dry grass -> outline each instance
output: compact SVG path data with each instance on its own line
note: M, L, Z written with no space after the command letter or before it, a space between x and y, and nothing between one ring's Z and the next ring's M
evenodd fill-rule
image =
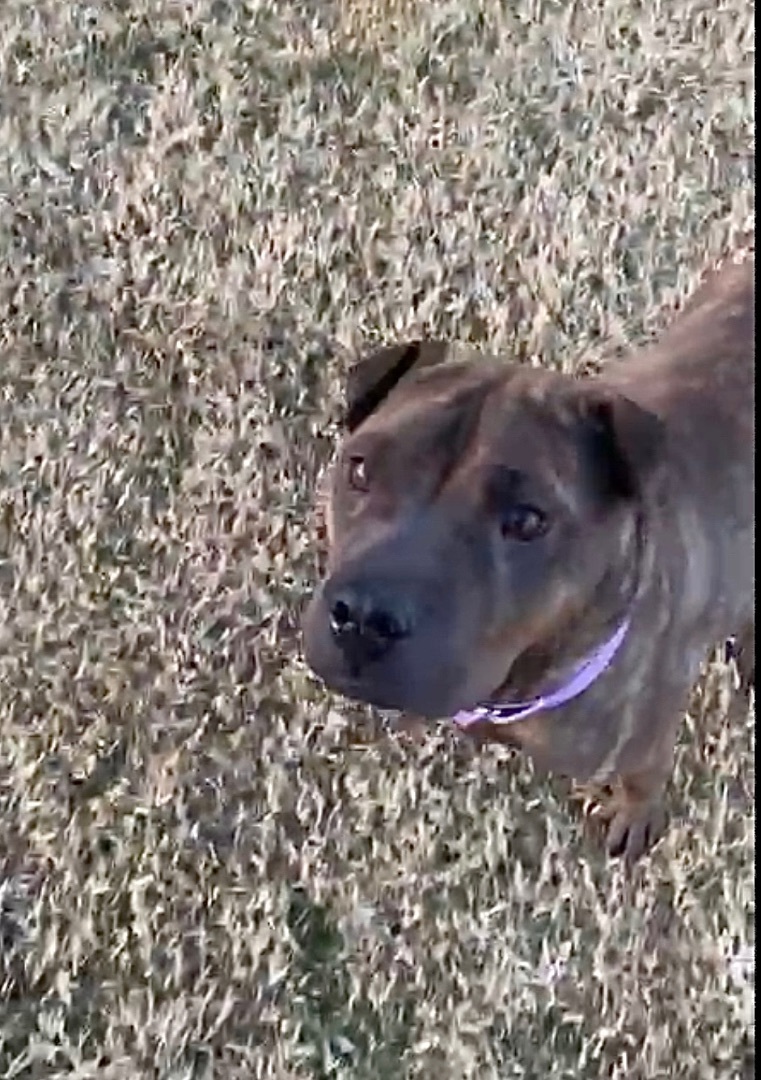
M754 907L753 713L726 718L731 674L716 661L694 697L676 767L671 832L629 887L584 833L560 783L533 778L526 762L492 750L479 756L444 730L415 745L383 733L376 718L331 697L309 677L298 654L297 613L316 571L309 509L317 471L329 456L342 367L359 343L425 330L480 342L530 361L577 366L643 337L753 218L753 11L745 0L551 0L342 3L3 0L0 24L0 1075L19 1079L248 1080L468 1080L729 1080L752 1075Z

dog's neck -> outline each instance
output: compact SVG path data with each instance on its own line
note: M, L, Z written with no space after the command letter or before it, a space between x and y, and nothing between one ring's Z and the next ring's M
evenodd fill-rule
M472 710L458 712L453 718L454 724L465 729L475 723L484 721L498 725L504 725L525 719L539 712L543 712L562 706L579 696L595 682L608 668L623 644L630 626L630 617L626 616L611 635L575 665L565 681L554 689L529 700L479 706Z

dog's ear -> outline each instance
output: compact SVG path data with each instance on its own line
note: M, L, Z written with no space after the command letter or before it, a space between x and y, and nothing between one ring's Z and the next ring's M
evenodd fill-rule
M660 461L665 441L665 426L659 417L621 393L590 387L584 389L577 399L586 440L591 452L593 465L600 480L603 496L630 499L640 495L647 479Z
M450 344L442 340L419 340L379 348L350 368L346 382L346 409L343 422L345 429L350 433L360 426L382 403L393 389L412 372L441 363L450 356Z

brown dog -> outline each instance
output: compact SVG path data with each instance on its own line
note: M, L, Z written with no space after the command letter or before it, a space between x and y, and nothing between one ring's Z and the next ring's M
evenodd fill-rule
M347 437L331 475L328 514L328 575L311 600L305 623L306 661L329 686L357 700L430 718L453 717L464 729L524 747L540 765L592 783L615 781L616 795L608 837L609 852L634 859L654 841L662 821L661 798L688 695L710 647L735 635L740 676L748 686L754 679L754 262L751 256L713 272L660 340L632 358L607 366L602 374L583 378L490 360L436 341L384 347L353 368L348 381Z

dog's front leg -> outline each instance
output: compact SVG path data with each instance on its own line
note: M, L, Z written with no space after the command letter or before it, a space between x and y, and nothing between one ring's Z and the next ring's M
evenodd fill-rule
M667 722L637 761L636 757L625 764L614 783L610 802L606 808L605 816L608 820L607 851L613 857L622 856L630 866L657 842L664 830L666 819L664 804L665 789L673 768L674 753L679 724L684 712L682 700L666 712Z
M647 771L625 774L619 777L614 787L609 813L610 821L607 834L607 850L612 857L623 856L628 864L632 864L656 843L664 830L666 819L663 796L669 770L653 769Z

